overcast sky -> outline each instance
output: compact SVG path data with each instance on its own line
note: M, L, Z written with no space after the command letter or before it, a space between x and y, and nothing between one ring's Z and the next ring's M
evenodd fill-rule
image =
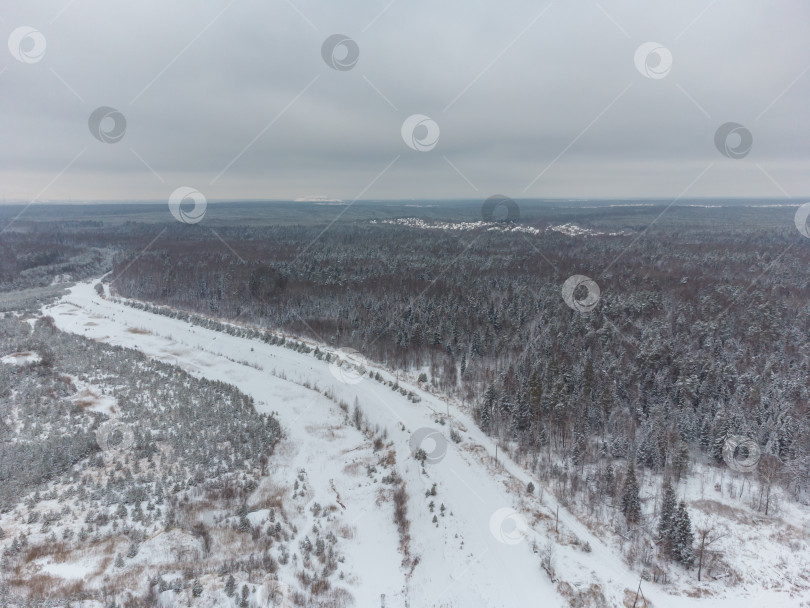
M138 0L55 0L0 7L0 28L9 42L0 54L0 193L6 200L165 199L181 185L199 189L209 200L235 198L289 199L318 196L344 199L441 198L484 198L497 193L519 198L762 196L775 198L810 194L810 4L805 1L685 0L663 4L646 1L344 0ZM127 122L123 137L111 144L95 139L87 120L102 106L117 109ZM325 39L341 33L355 42L360 53L355 65L333 70L321 56ZM749 131L754 143L729 159L715 145L716 130L730 121ZM403 123L417 113L435 121L416 127L410 148L403 137ZM746 134L738 128L725 139L733 156ZM101 121L101 137L116 139L113 116ZM637 49L649 41L659 45L644 62ZM348 61L346 46L338 46L333 57L338 64Z

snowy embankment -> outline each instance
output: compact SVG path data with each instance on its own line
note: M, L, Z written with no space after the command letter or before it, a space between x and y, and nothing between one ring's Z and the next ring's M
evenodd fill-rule
M399 384L422 398L417 404L375 379L335 371L326 361L280 346L208 330L183 321L138 310L97 295L92 282L77 285L59 303L44 310L60 329L128 348L177 365L192 374L231 383L254 398L258 409L277 412L287 437L273 457L273 465L294 472L305 468L310 492L307 510L314 504L340 504L344 520L355 530L345 544L347 586L360 608L379 606L384 593L386 608L402 606L492 607L567 606L572 595L603 594L610 606L623 606L628 588L635 593L639 577L623 563L619 553L605 545L545 491L542 498L525 494L527 481L539 482L522 468L505 458L494 464L495 447L464 412L416 386ZM392 503L380 500L381 486L366 467L377 461L364 435L348 424L337 403L339 399L352 406L356 400L370 425L386 429L395 451L397 469L408 491L409 552L416 565L404 566ZM644 595L656 608L703 606L797 606L796 599L773 591L734 589L739 596L716 599L671 596L656 584L644 582ZM555 581L542 569L547 547L552 547ZM418 446L428 455L424 466L412 456ZM384 379L393 380L391 373L374 368ZM555 534L554 519L559 508L559 534ZM450 428L459 434L460 442L451 441ZM333 391L334 400L323 395L325 390ZM435 495L425 496L435 484Z

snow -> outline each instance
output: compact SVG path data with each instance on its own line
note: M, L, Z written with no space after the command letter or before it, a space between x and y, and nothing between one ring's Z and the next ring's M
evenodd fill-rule
M54 276L54 277L50 285L53 286L60 285L72 282L72 276L69 274L58 274Z
M105 414L113 418L117 413L117 401L113 396L104 394L103 387L83 381L75 376L67 375L77 392L70 396L70 400L85 409L96 412Z
M306 516L314 503L335 504L348 531L342 540L347 586L360 608L380 606L380 594L386 594L386 607L413 606L460 607L569 606L569 602L542 568L542 549L553 537L556 580L580 592L598 584L611 606L623 606L626 591L637 589L640 576L623 562L619 550L603 542L552 497L530 473L501 454L495 463L495 445L461 408L400 379L399 385L421 397L419 404L366 375L335 373L334 366L309 354L201 328L183 321L142 311L98 296L92 282L77 284L60 302L43 310L62 329L115 345L138 349L149 356L176 364L192 374L231 383L253 397L259 411L276 412L286 436L273 457L272 483L289 485L302 468L306 473L307 496L290 501L286 492L284 506ZM356 399L370 425L386 429L396 457L396 467L407 488L411 556L420 558L416 567L403 568L389 485L373 480L365 471L380 458L370 448L368 438L351 426L335 401L342 400L352 406ZM764 589L752 583L730 589L725 597L692 597L672 595L658 584L643 582L644 595L658 608L766 606L776 608L799 606L799 599L775 589ZM424 467L412 456L414 440L429 455ZM248 516L254 524L267 518L266 508L257 508ZM143 547L138 557L147 560L165 548ZM387 380L395 380L386 370L366 365ZM448 437L451 426L462 436L458 445ZM298 584L288 570L282 582L296 588ZM524 491L529 480L539 489L532 497ZM555 513L559 512L559 536L554 534ZM149 334L131 330L148 326ZM426 496L435 482L436 496ZM435 512L428 511L429 501L435 501ZM440 504L446 505L446 515L440 515ZM581 550L584 543L590 544L590 552ZM302 536L311 525L299 527Z
M54 576L66 579L83 579L95 569L96 564L87 561L79 562L67 562L61 563L53 562L49 557L36 564L45 572Z
M19 352L6 355L0 358L1 363L16 365L25 365L37 363L41 361L41 357L37 353L27 352Z
M465 222L431 222L418 218L401 218L392 220L371 220L372 225L378 223L405 226L422 229L433 230L443 230L466 231L474 230L484 228L488 231L517 233L520 232L535 235L541 234L542 230L529 226L499 222L487 222L483 221Z
M458 231L468 231L482 229L493 232L518 233L524 233L536 236L548 231L560 233L570 237L585 236L622 236L632 234L624 231L607 233L596 231L570 223L549 226L544 229L514 223L476 221L470 222L455 222L427 221L420 218L399 218L391 220L371 220L371 224L387 224L412 227L427 230Z
M567 223L561 225L549 226L548 230L566 235L571 237L578 236L623 236L631 234L631 233L623 231L617 232L601 232L579 226L579 225L571 223Z
M490 518L497 510L514 505L514 498L499 480L483 473L474 453L450 443L443 461L426 467L426 476L411 455L409 443L412 432L423 427L437 427L446 437L447 430L434 422L434 412L443 412L447 406L425 392L420 395L430 403L414 404L399 393L367 377L357 384L339 382L331 373L327 362L286 348L218 333L166 317L154 315L100 298L89 283L76 285L60 304L46 309L60 329L143 351L147 355L174 362L193 374L232 383L254 398L259 411L276 411L288 438L274 456L279 478L290 479L294 472L304 467L316 501L324 505L335 502L335 487L345 508L342 516L355 529L354 538L347 540L346 561L357 581L351 590L359 606L379 606L380 594L385 592L388 606L404 605L404 590L413 606L524 606L543 596L550 607L564 605L527 543L509 544L497 540L490 532ZM356 397L370 422L386 428L394 445L399 473L407 483L412 555L421 559L411 575L401 567L402 558L390 500L377 507L378 484L371 484L364 467L377 461L368 451L356 450L363 437L355 429L346 427L339 407L324 395L299 385L310 380L352 405ZM438 528L432 523L425 492L437 483L436 512L442 502L448 509ZM131 333L129 328L150 327L151 334ZM273 369L288 376L288 382L268 373ZM96 325L85 325L89 314L95 317Z

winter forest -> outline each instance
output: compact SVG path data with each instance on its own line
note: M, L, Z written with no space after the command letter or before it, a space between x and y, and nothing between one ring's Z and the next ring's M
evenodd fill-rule
M90 1L4 2L0 14L0 361L0 608L810 608L810 78L807 1L476 0Z
M322 224L287 222L282 208L261 211L282 216L280 222L216 221L216 229L138 221L31 222L0 245L5 316L0 322L3 353L30 353L30 364L1 365L3 417L0 421L0 508L16 523L3 534L3 590L21 599L23 581L37 557L84 542L104 543L124 532L127 549L111 553L112 568L127 569L156 530L180 529L204 544L199 565L173 575L170 567L140 570L148 581L140 598L205 597L211 584L234 605L275 605L275 595L256 594L254 568L279 576L286 564L294 565L305 594L293 595L293 605L348 606L346 552L353 533L331 521L339 505L311 507L306 467L294 470L292 499L266 490L257 506L268 469L286 467L274 447L286 431L273 412L257 414L251 397L223 382L205 380L131 350L64 333L40 307L64 298L74 282L102 277L92 290L101 303L218 334L288 349L310 360L339 363L336 352L356 352L364 364L357 373L382 390L389 387L419 408L420 394L433 394L456 404L497 448L487 467L509 458L534 477L515 490L521 501L552 498L616 552L642 582L688 589L705 582L736 586L749 579L748 563L735 561L732 539L757 521L792 520L809 503L810 429L808 414L810 248L780 208L679 206L648 229L658 207L599 207L586 216L581 210L555 206L526 208L521 222L476 219L474 206L460 207L453 217L383 205L365 209L322 234ZM383 472L379 496L394 504L402 563L417 573L420 559L410 549L407 475L399 469L387 427L373 424L374 403L345 400L304 377L298 382L339 404L338 415L369 442L368 480ZM554 544L532 541L539 569L574 606L611 606L603 590L574 592L564 580L564 562ZM131 432L131 449L109 459L95 437L112 413L101 406L76 406L83 386L102 402L112 398ZM453 445L467 446L468 431L448 410L434 415ZM532 521L555 530L557 542L590 553L591 542L560 534L558 512ZM563 285L573 275L588 275L598 286L598 302L593 307L582 284L566 300ZM439 527L447 511L435 481L425 494L431 523ZM240 353L230 360L286 381L287 374ZM315 526L305 535L291 508L300 499ZM798 550L804 534L800 520L779 542ZM801 589L808 572L799 563L790 573L790 589ZM132 340L161 334L147 325L128 329ZM422 450L410 454L425 475L430 473L429 456ZM51 542L51 548L34 548L33 529ZM227 553L248 543L250 556ZM104 592L120 599L124 584ZM64 525L80 512L79 528ZM76 587L71 598L93 597ZM261 524L253 514L266 506Z
M700 211L685 209L677 212L675 236L665 224L643 235L576 237L550 231L532 239L515 232L488 229L431 231L390 225L348 226L328 232L301 256L302 243L308 243L319 229L300 226L222 231L242 259L221 248L199 246L193 234L170 239L137 257L122 255L115 259L113 293L225 320L233 319L304 336L333 346L354 348L368 358L397 368L424 370L423 382L463 398L474 410L481 427L524 458L539 461L553 452L571 477L604 476L603 466L613 458L680 478L695 457L722 465L722 449L728 435L750 435L775 462L773 472L794 499L806 498L810 476L810 427L807 423L808 334L810 326L806 264L809 258L802 236L791 226L758 228L759 215L730 210L739 218L724 235L703 225ZM569 275L597 270L602 291L598 307L584 315L566 306L559 292Z

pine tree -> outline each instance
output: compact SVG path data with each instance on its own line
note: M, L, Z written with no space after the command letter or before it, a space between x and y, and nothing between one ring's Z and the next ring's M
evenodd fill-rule
M644 436L641 440L636 450L636 460L642 465L648 468L654 468L655 463L654 458L653 447L648 436Z
M494 386L491 383L486 390L483 403L480 410L480 427L486 432L491 432L492 415L497 397Z
M234 575L230 575L227 581L224 589L227 596L229 597L233 595L235 590L235 580L233 576Z
M664 554L668 556L672 554L672 537L673 523L676 512L677 504L675 492L668 478L663 484L661 512L658 528L658 534Z
M638 483L635 474L634 466L631 462L625 482L621 500L621 509L625 517L628 524L638 523L641 518L641 509Z
M582 468L584 464L585 456L587 445L586 439L584 434L578 431L575 435L574 445L572 453L572 463L575 467Z
M535 426L540 424L541 420L541 406L543 391L542 384L538 374L535 371L530 378L529 387L529 399L531 411L532 422Z
M517 402L515 409L515 413L513 421L516 431L523 432L529 429L532 415L530 404L524 399L522 395L518 395Z
M708 420L704 420L701 428L700 437L700 446L703 451L708 453L710 451L712 443L712 436L710 423Z
M685 442L681 442L678 447L673 462L673 470L678 481L680 481L682 475L687 471L689 462L689 447Z
M582 382L582 392L589 401L592 397L595 375L592 360L588 359L585 367L583 371Z
M248 510L246 504L242 504L237 512L239 519L238 529L243 532L251 530L251 525L249 519L247 518Z
M692 531L690 519L685 504L682 500L674 517L672 528L672 553L675 560L689 567L694 561L694 551L693 547L694 537Z
M604 493L608 496L612 498L615 494L615 484L616 486L615 472L612 463L609 463L606 469L604 476Z
M711 446L711 454L718 464L723 462L723 450L726 441L731 432L731 422L728 415L725 411L720 411L717 415L715 421L712 445Z

